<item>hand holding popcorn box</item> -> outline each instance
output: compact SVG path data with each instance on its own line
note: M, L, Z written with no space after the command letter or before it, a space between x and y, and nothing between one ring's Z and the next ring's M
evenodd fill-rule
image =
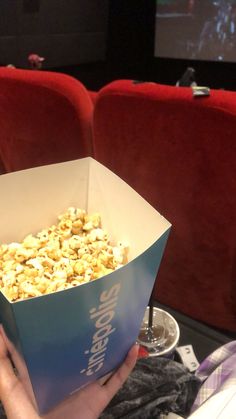
M91 157L80 160L42 167L0 176L1 205L0 210L0 307L2 331L11 350L17 368L40 413L45 413L66 397L88 383L104 376L116 368L124 359L131 345L135 342L154 283L171 225L142 198L123 181Z

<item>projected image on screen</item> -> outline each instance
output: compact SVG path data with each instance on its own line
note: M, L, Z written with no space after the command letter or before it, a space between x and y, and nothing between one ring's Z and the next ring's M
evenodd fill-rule
M236 0L157 0L156 11L155 44L155 57L161 57L218 61L236 61Z

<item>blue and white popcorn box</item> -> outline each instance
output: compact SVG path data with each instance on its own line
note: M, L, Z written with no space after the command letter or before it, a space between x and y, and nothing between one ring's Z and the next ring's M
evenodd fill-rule
M85 209L88 213L99 212L102 220L102 225L114 242L121 241L129 244L128 264L101 278L73 288L38 297L11 303L0 291L0 310L2 330L22 380L34 399L39 412L43 414L83 386L104 376L115 369L121 364L138 335L143 316L150 297L170 229L170 223L163 217L138 194L116 175L92 158L78 160L21 171L0 176L0 244L20 241L29 233L33 234L54 224L57 216L71 206Z

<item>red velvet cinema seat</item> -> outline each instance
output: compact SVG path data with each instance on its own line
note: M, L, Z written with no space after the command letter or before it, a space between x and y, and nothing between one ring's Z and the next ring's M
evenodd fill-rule
M135 84L131 81L115 81L100 90L96 103L94 117L94 147L95 157L129 183L161 213L171 222L173 226L155 286L155 296L159 301L192 317L213 326L231 331L236 331L236 93L212 90L210 97L193 98L191 88L172 87L150 83ZM140 229L144 229L149 220L140 219Z
M51 72L41 71L23 70L1 67L0 72L0 157L7 172L14 171L36 166L60 162L88 156L92 154L92 132L91 128L93 105L86 88L77 80L67 75Z

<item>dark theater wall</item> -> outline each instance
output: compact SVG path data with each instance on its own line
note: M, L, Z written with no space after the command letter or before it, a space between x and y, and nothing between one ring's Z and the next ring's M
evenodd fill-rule
M78 78L90 89L97 90L110 81L122 78L128 78L174 85L189 65L196 69L196 80L198 84L205 85L214 88L236 90L236 63L213 62L165 58L154 57L156 0L0 0L0 65L13 64L18 67L28 67L27 56L31 53L37 53L46 59L42 68L65 72Z
M130 78L150 81L154 81L165 84L175 85L178 80L189 66L193 67L196 71L196 80L199 85L203 85L218 89L223 89L236 90L236 62L216 62L204 60L178 59L178 57L172 58L162 58L154 57L155 24L156 6L156 0L110 0L109 13L108 50L108 61L112 71L111 76L113 79L120 78Z
M46 57L44 68L50 68L60 66L72 65L89 62L94 62L105 59L107 39L107 27L109 0L7 0L1 0L0 9L0 64L3 65L11 63L19 67L27 67L27 55L33 52Z
M141 78L149 78L150 63L153 59L154 47L154 34L155 12L155 1L151 0L110 0L109 13L108 38L108 46L107 58L113 71L114 78L124 77Z

